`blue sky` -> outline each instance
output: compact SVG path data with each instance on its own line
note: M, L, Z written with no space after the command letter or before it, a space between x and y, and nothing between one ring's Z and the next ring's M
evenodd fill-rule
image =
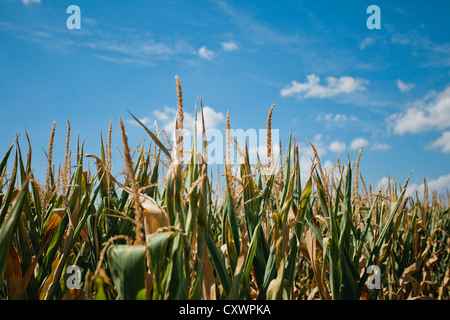
M121 149L118 118L124 119L131 144L136 145L145 134L142 128L132 123L128 110L152 126L155 119L162 128L169 128L177 102L174 76L179 75L182 84L185 112L192 115L197 97L201 96L209 111L205 118L211 128L224 129L227 109L234 128L265 128L269 107L275 103L271 126L277 130L285 148L291 128L300 141L303 162L311 156L305 137L314 143L327 167L339 157L346 160L346 151L354 161L360 146L365 145L360 166L364 180L383 183L388 175L403 183L413 170L412 187L420 189L424 176L433 188L443 191L450 186L450 41L450 2L446 1L188 1L95 1L1 0L0 5L0 105L2 117L0 129L0 151L3 155L20 132L22 148L26 149L24 127L30 135L34 152L33 162L38 175L45 171L45 155L52 124L56 120L55 162L63 161L67 118L72 126L72 149L76 148L76 137L86 138L86 153L99 154L100 131L105 135L111 118L114 124L113 141ZM66 8L73 3L81 8L81 30L68 30ZM381 8L381 29L368 30L366 9L373 3ZM121 160L117 154L116 163L120 166Z

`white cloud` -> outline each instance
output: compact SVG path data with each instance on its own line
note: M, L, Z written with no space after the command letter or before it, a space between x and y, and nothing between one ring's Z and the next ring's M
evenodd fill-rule
M210 50L208 50L206 46L202 46L198 51L198 55L202 58L209 60L212 60L213 58L214 52Z
M384 143L380 143L377 142L373 143L373 144L371 148L373 150L382 151L386 151L390 149L390 145Z
M450 86L447 86L447 88L438 94L433 93L428 95L421 101L415 103L403 113L394 114L387 119L390 124L394 128L394 132L401 135L405 133L416 133L424 131L445 129L450 127ZM431 99L431 101L426 101Z
M177 111L177 109L166 106L161 110L154 110L152 113L152 117L143 117L140 121L144 123L144 125L153 124L156 119L160 130L164 129L170 136L175 130L175 122ZM222 112L218 112L209 106L203 106L203 112L205 119L205 130L218 128L220 124L224 122L225 118ZM183 124L184 130L192 134L194 130L194 126L195 122L193 113L184 112L184 117ZM202 119L201 112L197 111L197 132L202 133ZM130 123L137 123L131 120Z
M230 51L237 50L239 49L238 45L234 42L230 41L232 42L224 42L222 43L222 47L224 51Z
M344 142L334 141L332 142L331 142L328 148L330 151L338 153L344 152L346 150L346 146Z
M426 182L429 193L431 196L431 191L436 191L441 194L446 194L447 189L450 189L450 174L440 176L436 179L426 179ZM423 199L424 184L422 182L421 184L413 183L410 181L407 186L406 195L410 196L414 196L415 192L417 191L419 198ZM383 177L378 183L378 187L382 190L386 189L390 180L391 187L393 185L393 178L389 179L388 177Z
M371 37L367 37L360 43L359 47L362 51L363 50L367 47L371 45L375 42L375 39Z
M38 0L22 0L23 3L27 5L30 3L39 3L42 1Z
M450 174L446 174L448 175L443 175L439 177L436 179L427 179L426 182L429 192L434 191L441 194L445 194L448 188L449 190L450 188ZM419 197L423 197L424 184L423 183L419 185L417 184L412 184L408 185L407 190L407 194L411 195L417 191L419 195Z
M434 141L430 144L430 148L435 149L441 149L441 152L444 153L450 153L450 131L445 131L447 132L443 132L441 137Z
M396 81L398 87L401 92L406 92L412 89L416 85L409 83L405 83L400 79L398 79L397 82Z
M369 147L370 144L370 150L381 151L385 151L390 150L391 146L385 143L381 143L377 142L370 143L369 140L362 137L357 137L359 138L356 138L351 141L349 149L352 150L359 150L362 145L365 148ZM347 147L346 146L345 142L343 142L336 140L337 141L333 141L329 144L328 149L329 150L336 153L340 153L345 151Z
M203 107L203 112L205 119L205 128L206 130L216 128L223 122L224 122L225 118L223 114L221 112L217 112L212 108L208 106L204 106L206 107ZM198 116L199 121L199 125L201 129L201 114L200 112ZM194 118L192 118L192 128L194 125Z
M350 150L356 150L360 149L361 146L365 147L365 148L369 146L369 142L367 139L360 137L353 139L350 145Z
M283 97L296 95L300 98L325 98L335 96L342 93L351 93L356 91L365 90L364 84L368 84L367 80L352 78L354 77L344 76L337 78L330 76L325 79L327 86L320 85L320 78L314 74L307 75L307 82L301 83L294 81L280 92Z

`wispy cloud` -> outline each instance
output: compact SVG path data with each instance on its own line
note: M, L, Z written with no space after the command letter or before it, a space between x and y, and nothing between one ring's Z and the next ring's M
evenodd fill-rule
M411 83L406 83L404 82L400 79L398 79L396 83L398 87L401 92L406 92L410 90L415 87L415 85Z
M87 25L92 27L97 25L97 20L94 19L89 17L83 17L82 22Z
M361 42L359 46L360 49L363 50L367 47L375 43L375 39L372 37L367 37L362 41Z
M432 40L426 36L421 35L416 31L412 31L406 34L402 33L393 33L391 39L391 43L398 45L407 46L411 48L411 53L416 57L421 57L425 59L425 62L421 66L428 67L430 66L435 67L450 67L450 42L437 42Z
M231 42L222 42L221 44L224 51L231 51L238 50L239 48L239 47L236 42L235 42L229 41Z
M209 60L212 60L214 55L214 52L210 50L208 50L206 46L202 46L198 51L198 55L202 58Z
M317 116L316 120L319 121L325 120L326 121L342 122L349 121L355 121L358 119L354 116L348 116L344 114L334 114L330 113L330 114L321 115Z
M157 43L152 40L148 40L146 41L133 43L132 45L123 43L112 43L105 41L100 41L92 42L88 44L91 48L93 48L120 53L130 56L141 57L152 55L169 55L173 53L172 49L169 48L166 44L162 43Z
M366 89L364 85L369 83L368 81L363 79L358 79L348 76L344 76L337 78L330 76L325 79L326 85L320 85L320 77L314 74L307 75L307 82L301 83L294 80L290 85L281 90L281 96L286 97L295 95L301 98L323 98L332 97L343 93L348 94L357 91L361 91Z
M124 65L128 65L147 66L145 67L152 66L156 66L156 64L150 61L138 58L124 57L115 57L103 55L95 55L95 57L101 60L112 63L117 64Z
M393 44L402 45L407 45L411 43L409 36L402 34L397 34L399 33L392 35L391 41Z
M376 142L372 144L371 149L371 150L380 151L386 151L390 149L391 147L391 146L385 143L382 143Z
M22 4L23 2L26 6L27 5L30 3L39 3L42 1L40 0L22 0Z
M275 44L290 44L297 43L302 39L297 35L289 35L283 34L275 30L270 26L259 21L252 12L241 10L236 8L226 1L220 0L216 2L223 12L231 18L231 22L238 26L241 30L243 35L249 37L256 45L262 45L270 43Z
M326 114L320 114L316 117L316 121L322 121L326 123L327 128L331 127L340 126L340 127L344 126L349 123L357 121L357 117L353 115L348 116L348 115L338 113L336 114L328 113Z
M446 129L450 127L450 85L440 93L431 92L424 98L416 102L404 112L394 114L387 119L396 134L415 133L426 131Z
M101 60L119 64L131 64L139 66L156 66L158 61L168 60L175 55L183 55L192 56L194 49L186 40L181 39L160 39L148 32L137 33L134 29L117 27L114 31L107 31L97 28L97 21L85 16L83 20L82 28L76 34L65 29L56 29L43 26L38 26L35 28L27 28L7 22L0 21L0 31L14 37L56 49L62 52L72 52L77 49L83 50L84 54L89 54Z

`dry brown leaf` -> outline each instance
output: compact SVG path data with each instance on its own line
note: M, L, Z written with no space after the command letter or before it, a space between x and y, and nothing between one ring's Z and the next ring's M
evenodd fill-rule
M34 272L34 270L40 257L42 254L46 244L51 238L51 237L61 221L66 209L61 208L57 208L53 210L53 214L47 222L44 232L43 238L41 242L41 246L39 251L37 255L35 256L33 261L25 274L18 285L17 284L16 295L19 297L23 296Z
M450 286L450 267L448 267L446 272L443 283L439 289L439 300L442 300L447 291L449 290Z
M51 237L61 221L65 211L65 209L63 209L57 208L59 209L54 209L53 213L49 220L47 221L42 242L42 246L44 246Z
M43 300L47 294L47 292L51 283L53 282L54 275L59 262L59 257L55 259L52 264L52 271L51 273L46 280L43 286L39 296L40 300Z
M17 252L13 244L11 244L7 260L6 275L8 296L13 300L19 300L23 299L23 293L19 292L20 286L22 279L21 263Z
M362 293L360 297L360 300L367 300L368 295L369 291L368 293L368 287L366 286L364 286Z
M81 290L73 288L69 290L68 291L63 297L62 300L80 300L81 298Z
M87 231L86 224L84 224L80 232L80 235L84 241L88 244L89 244L89 239Z
M433 298L423 295L424 296L419 296L406 299L408 300L435 300L437 299Z
M214 276L211 263L209 258L207 254L206 248L205 247L204 254L204 264L203 269L204 267L203 276L203 288L202 299L207 300L216 300L216 280Z
M316 239L314 234L312 230L308 229L305 237L307 250L312 267L315 281L316 281L317 287L322 297L326 300L330 300L330 295L328 289L324 284L322 275L321 271L321 267L317 259L317 251L319 250L316 243Z
M365 268L366 268L368 259L363 255L362 254L359 260L358 269L359 267L360 272L364 272Z
M306 245L304 243L300 243L299 245L299 249L300 251L307 260L310 265L311 263L308 251Z
M107 276L106 271L102 268L100 268L98 274L98 276L100 276L105 284L110 285L108 286L113 286L113 285L109 277Z

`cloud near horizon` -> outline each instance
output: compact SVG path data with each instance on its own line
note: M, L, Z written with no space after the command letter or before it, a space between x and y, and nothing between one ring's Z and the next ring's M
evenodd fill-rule
M139 120L145 125L154 125L155 120L156 121L160 130L165 130L170 136L175 130L175 122L177 111L177 109L165 105L162 110L154 110L152 113L152 117L146 116ZM225 121L225 117L222 112L218 112L209 106L203 106L203 112L205 119L205 130L216 129ZM191 134L194 132L195 120L193 113L184 112L184 117L183 124L184 130ZM202 131L202 117L201 112L197 112L197 131L200 135ZM129 124L139 125L135 120L129 120Z
M446 174L448 175L442 175L435 179L426 179L426 182L428 190L434 190L438 192L439 193L444 194L449 190L450 184L450 174ZM419 196L419 197L423 197L424 185L424 183L420 184L416 184L412 183L414 184L409 184L407 187L407 191L406 193L411 195L417 191Z

